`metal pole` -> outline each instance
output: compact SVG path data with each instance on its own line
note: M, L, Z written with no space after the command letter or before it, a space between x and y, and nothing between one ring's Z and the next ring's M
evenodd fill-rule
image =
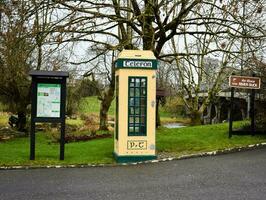
M37 85L36 78L34 77L32 77L31 98L31 120L30 137L30 160L35 160L35 123L34 118L36 117L37 101L37 95L36 97L37 91Z
M34 123L33 119L31 119L31 123L30 138L30 160L35 160L35 121Z
M65 143L65 121L61 122L61 131L60 146L60 160L64 160Z
M61 112L61 130L60 147L60 160L64 160L65 144L65 116L66 100L66 78L63 78L61 86L61 108L60 106Z
M229 138L233 137L232 136L233 128L232 129L233 125L233 118L234 102L234 90L235 90L232 86L231 88L231 94L230 105L230 109L229 124Z
M250 98L251 98L249 93L248 92L247 99L247 114L246 118L249 119L250 119L250 107L251 103L250 100L251 102Z
M251 131L252 135L255 135L255 91L256 90L252 89L251 94L251 114L250 112L251 120Z

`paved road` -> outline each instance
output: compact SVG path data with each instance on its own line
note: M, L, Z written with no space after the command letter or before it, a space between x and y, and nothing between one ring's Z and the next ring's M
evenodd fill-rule
M57 200L61 199L82 200L87 200L91 199L100 200L124 200L149 199L154 200L158 199L163 200L169 199L178 200L189 200L193 199L202 200L251 200L255 199L262 200L266 199L266 148L262 149L244 152L211 157L198 158L161 163L132 166L86 168L78 169L50 169L18 170L0 171L0 200L14 200L18 199L25 200Z

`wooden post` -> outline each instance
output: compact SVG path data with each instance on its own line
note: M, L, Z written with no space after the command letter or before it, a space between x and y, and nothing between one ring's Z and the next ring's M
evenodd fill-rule
M231 88L231 94L230 105L230 109L229 124L229 138L233 137L232 136L233 130L232 126L233 128L233 119L234 103L234 90L235 90L232 86Z

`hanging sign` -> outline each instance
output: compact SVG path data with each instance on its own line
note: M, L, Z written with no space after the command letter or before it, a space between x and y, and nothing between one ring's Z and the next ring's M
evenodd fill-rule
M255 77L239 76L234 76L234 75L229 77L229 86L232 87L238 88L251 89L260 89L261 85L261 79L259 77Z

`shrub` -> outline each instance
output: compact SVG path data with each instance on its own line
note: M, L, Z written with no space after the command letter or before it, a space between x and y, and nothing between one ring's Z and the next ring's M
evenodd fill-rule
M255 115L256 119L256 126L259 130L260 129L266 130L266 102L264 101L265 102L260 102L258 108L256 110L256 115L255 113L256 117Z
M168 97L166 98L166 102L164 106L163 105L163 110L166 112L170 113L172 117L183 116L185 115L185 108L183 102L181 98L177 96L172 96L174 97Z

